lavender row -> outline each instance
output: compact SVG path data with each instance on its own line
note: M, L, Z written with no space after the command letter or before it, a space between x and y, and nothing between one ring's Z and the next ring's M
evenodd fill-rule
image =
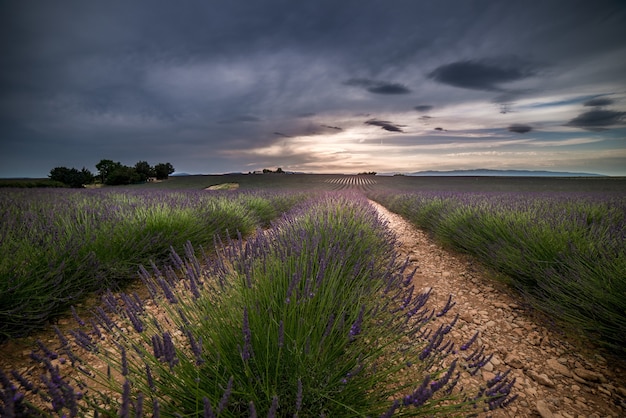
M71 304L76 304L89 292L122 287L135 279L138 264L155 260L162 260L168 256L171 246L180 251L187 240L199 245L211 243L215 234L237 233L248 234L258 227L267 224L297 202L305 198L304 194L274 193L209 193L202 191L149 191L116 189L98 190L37 189L29 190L5 189L0 194L0 250L5 256L0 263L0 339L22 336L42 327L53 317L66 311Z
M430 231L440 240L457 248L475 255L487 265L505 274L525 297L571 331L577 333L581 331L620 355L625 355L626 337L626 259L626 197L618 194L605 195L598 193L454 193L421 192L417 193L379 193L372 197L384 205Z

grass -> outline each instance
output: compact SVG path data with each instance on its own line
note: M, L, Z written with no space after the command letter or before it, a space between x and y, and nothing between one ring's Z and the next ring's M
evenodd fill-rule
M574 193L454 193L420 192L403 194L395 193L380 193L373 196L377 201L429 231L442 242L455 248L475 255L481 262L506 275L514 286L535 306L566 327L570 333L582 333L622 356L626 355L626 262L626 198L613 195Z

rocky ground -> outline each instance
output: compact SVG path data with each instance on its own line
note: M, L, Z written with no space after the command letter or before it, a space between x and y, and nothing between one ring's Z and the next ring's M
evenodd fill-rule
M489 273L466 256L445 250L422 231L416 228L399 216L372 202L375 207L396 234L400 244L399 252L418 268L414 281L416 289L432 288L432 298L443 305L451 294L457 303L452 312L458 312L461 318L450 335L459 344L465 342L478 330L480 343L486 347L486 351L495 353L477 380L486 381L494 377L494 372L512 369L511 375L516 378L515 391L520 396L508 408L488 414L494 417L522 417L565 418L626 417L626 364L601 356L580 342L570 341L550 328L547 322L524 307L523 301L505 286L489 278Z

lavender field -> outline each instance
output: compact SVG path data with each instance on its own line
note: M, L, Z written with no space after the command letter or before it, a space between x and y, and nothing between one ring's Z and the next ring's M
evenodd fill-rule
M90 294L102 294L102 301L83 319L72 309L77 326L67 334L57 329L58 343L51 348L41 342L31 355L38 373L0 372L0 415L29 416L82 416L96 412L100 416L318 416L427 416L456 414L507 407L516 397L507 373L499 373L483 387L455 387L461 375L478 373L491 356L471 340L459 348L446 341L457 320L446 315L454 300L443 307L430 306L428 294L418 294L410 283L412 274L395 254L395 240L365 198L375 200L432 233L439 241L477 257L568 332L588 337L623 357L626 316L626 196L619 182L519 179L419 179L371 176L198 176L142 186L88 190L3 189L0 194L1 246L4 255L0 269L0 333L8 339L35 332ZM120 289L141 279L151 298L143 300L136 294L113 294L105 289ZM238 183L238 191L209 192L203 189L219 183Z
M234 195L189 190L169 191L109 188L93 190L48 189L3 189L0 195L0 251L5 255L0 262L0 340L24 335L41 328L56 316L63 313L90 293L121 288L136 280L139 265L163 261L168 255L171 248L181 251L187 240L195 245L212 247L216 233L221 236L252 233L257 227L266 225L297 202L306 198L304 194L251 192Z

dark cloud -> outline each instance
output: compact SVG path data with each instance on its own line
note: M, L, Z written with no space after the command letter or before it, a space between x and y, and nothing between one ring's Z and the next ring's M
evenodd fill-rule
M411 93L411 90L404 85L403 84L370 79L358 78L354 78L346 81L343 84L350 86L365 88L369 93L389 95L406 94Z
M413 108L419 112L427 112L433 109L433 106L429 105L418 105Z
M625 120L626 112L595 109L581 114L568 122L565 126L570 126L590 130L604 130L611 126L619 124Z
M612 99L600 97L601 98L596 98L589 100L584 103L584 106L594 107L601 106L605 106L613 104L614 102Z
M404 132L401 128L405 126L404 125L400 125L392 123L392 122L374 119L370 119L365 122L364 123L368 125L377 126L381 127L383 129L392 132Z
M468 60L455 62L440 66L428 74L428 77L438 82L456 87L477 90L503 92L507 91L500 86L500 84L521 80L534 75L534 71L525 63L517 59L504 59L500 62L492 60Z
M341 128L336 126L326 125L321 125L322 127L330 129L338 130L340 131L344 129Z
M274 136L275 135L287 138L292 138L292 136L285 134L281 132L274 132Z
M508 130L511 132L519 133L523 134L532 131L533 128L531 126L523 124L513 124L508 127Z

